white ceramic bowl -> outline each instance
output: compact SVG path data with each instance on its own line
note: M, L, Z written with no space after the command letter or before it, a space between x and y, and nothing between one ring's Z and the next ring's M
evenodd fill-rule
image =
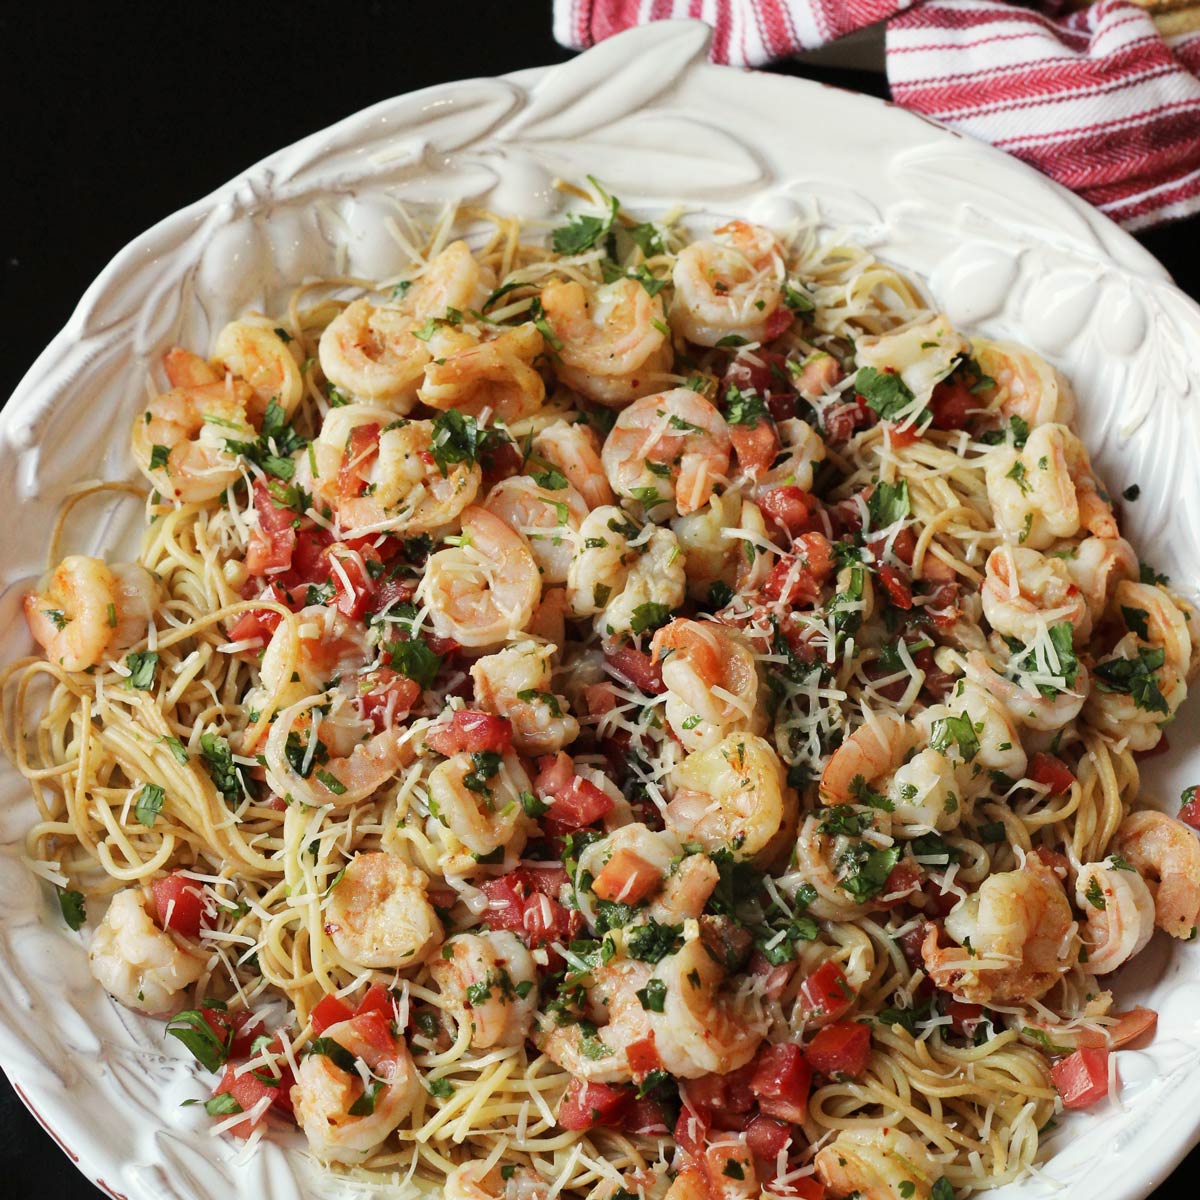
M1127 507L1126 528L1143 555L1195 596L1200 560L1200 423L1188 352L1200 344L1200 311L1132 239L1073 196L985 145L872 99L803 81L709 66L704 26L682 22L654 25L613 39L561 67L444 85L382 103L265 160L202 201L160 223L116 257L21 383L0 420L0 492L12 509L3 524L2 654L7 659L30 649L17 609L22 588L43 569L47 532L66 489L82 479L131 477L127 426L148 365L172 342L204 348L222 323L251 306L274 312L296 282L337 271L382 278L406 265L383 224L396 198L410 203L465 199L537 219L561 209L553 178L596 175L634 211L661 211L678 201L698 211L777 223L816 206L822 218L920 279L957 325L1029 343L1068 372L1082 400L1081 430L1111 486L1142 485L1141 500ZM239 1164L237 1145L209 1137L204 1116L179 1104L205 1090L156 1023L140 1021L108 1001L88 973L81 939L65 930L52 895L20 858L33 809L22 781L5 767L0 796L0 1061L30 1107L81 1169L107 1192L134 1200L212 1200L389 1194L323 1176L296 1150L268 1144ZM1071 1117L1052 1141L1045 1175L1066 1185L1059 1200L1137 1200L1161 1182L1196 1138L1200 1109L1200 946L1154 943L1120 991L1161 1011L1158 1035L1148 1050L1121 1052L1122 1104ZM1163 801L1200 776L1193 706L1171 729L1172 751L1145 765L1145 783ZM133 529L135 513L115 507L74 524L70 543L77 549L111 548ZM1051 1190L1035 1180L1011 1193Z

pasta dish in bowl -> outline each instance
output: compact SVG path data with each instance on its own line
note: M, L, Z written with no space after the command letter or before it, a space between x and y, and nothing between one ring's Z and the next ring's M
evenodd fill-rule
M960 332L905 278L858 246L794 227L638 219L594 180L564 224L544 234L504 215L464 207L397 225L412 267L389 280L337 278L303 284L284 313L242 315L205 347L169 349L148 397L130 405L130 449L146 483L95 485L70 497L50 543L52 569L23 602L39 653L3 673L4 742L41 812L27 839L74 929L89 920L91 973L121 1005L158 1018L213 1077L206 1112L221 1132L258 1141L297 1126L320 1161L458 1198L858 1196L940 1200L1019 1179L1038 1161L1039 1136L1062 1108L1085 1108L1115 1092L1115 1050L1153 1034L1155 1012L1118 1005L1108 981L1154 934L1192 938L1200 906L1200 807L1187 795L1178 819L1151 809L1140 795L1138 757L1156 749L1197 668L1190 607L1120 534L1119 510L1073 429L1077 402L1068 380L1029 349ZM71 552L68 513L114 490L145 498L145 533L136 562L111 562Z

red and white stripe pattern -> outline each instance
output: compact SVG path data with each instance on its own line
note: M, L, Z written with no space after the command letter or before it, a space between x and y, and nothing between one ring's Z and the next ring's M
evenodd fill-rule
M700 18L714 27L712 60L753 67L800 50L813 49L880 20L887 20L887 72L896 102L998 146L1069 187L1130 230L1200 212L1200 31L1165 41L1146 12L1125 0L1106 0L1070 15L1051 15L1001 0L555 0L555 36L562 44L583 48L639 23L682 17Z

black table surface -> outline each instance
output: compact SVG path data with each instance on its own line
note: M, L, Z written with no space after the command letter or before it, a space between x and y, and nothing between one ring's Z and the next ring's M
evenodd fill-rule
M375 2L360 4L57 5L44 0L39 4L7 5L0 15L0 43L6 50L0 81L8 180L3 201L0 308L5 352L0 357L0 398L8 395L41 349L65 322L83 290L121 246L158 220L204 194L267 154L385 97L441 82L563 61L571 55L551 39L549 3L533 0L454 6ZM0 1195L66 1200L100 1197L24 1109L0 1074ZM1142 240L1192 295L1200 295L1200 256L1187 253L1200 232L1199 218L1143 234ZM884 96L887 85L877 73L788 65L781 70ZM1197 1150L1155 1197L1183 1194L1184 1182L1200 1164Z

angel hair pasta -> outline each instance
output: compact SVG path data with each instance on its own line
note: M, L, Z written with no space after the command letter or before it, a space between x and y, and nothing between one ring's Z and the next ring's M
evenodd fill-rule
M284 1136L294 1126L323 1162L448 1197L714 1200L766 1196L942 1199L1015 1180L1037 1162L1040 1132L1058 1111L1107 1096L1111 1052L1154 1026L1152 1011L1119 1011L1104 978L1143 948L1155 928L1188 938L1200 911L1200 847L1185 825L1143 804L1136 756L1156 746L1197 669L1187 607L1121 538L1115 506L1072 428L1076 402L1067 380L1028 349L964 335L886 264L806 227L772 231L736 219L697 235L677 221L636 221L610 196L577 193L582 210L548 233L475 209L392 225L412 261L403 278L306 283L283 313L245 316L219 331L209 359L178 347L165 354L150 403L130 408L132 454L149 488L101 485L145 496L146 533L134 564L67 553L61 520L49 547L53 570L24 603L41 654L3 674L5 745L41 812L26 845L75 928L87 922L92 973L120 1004L160 1018L212 1077L209 1117L234 1137Z

